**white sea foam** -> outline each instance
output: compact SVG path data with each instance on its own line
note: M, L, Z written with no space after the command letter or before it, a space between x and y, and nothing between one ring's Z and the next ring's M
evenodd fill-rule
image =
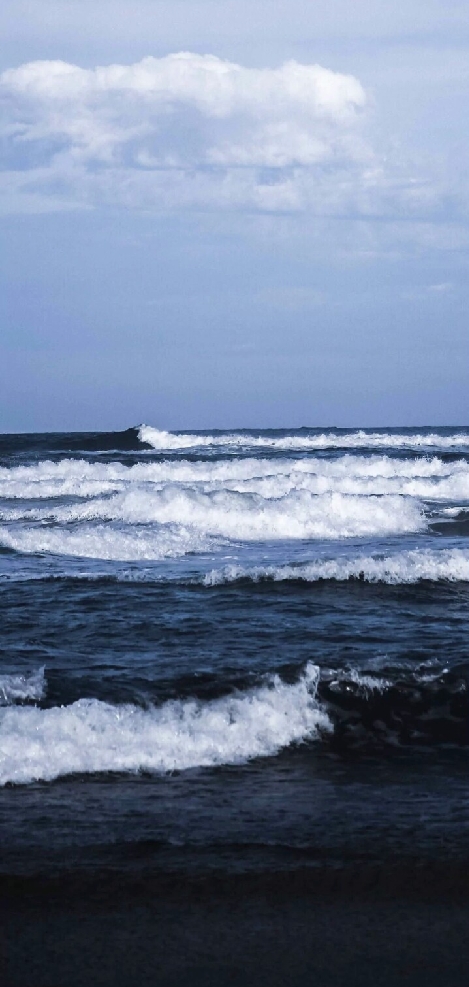
M117 582L187 583L212 587L240 581L262 582L302 581L306 583L314 583L323 580L345 581L351 579L393 585L417 583L422 580L432 582L469 582L469 549L418 549L396 552L389 555L360 555L351 557L319 558L313 561L293 564L245 565L230 563L203 573L198 562L187 571L161 569L152 564L143 567L140 562L154 563L157 549L143 541L140 546L141 558L133 558L137 551L131 538L126 546L117 536L114 544L110 537L107 545L91 545L88 551L108 551L108 556L99 556L105 561L118 561L126 549L130 557L121 561L135 564L128 567L94 569L90 572L71 561L69 566L57 558L55 568L38 571L14 571L0 575L6 581L38 581L62 578L64 574L70 579L93 582L109 578ZM43 544L43 550L65 555L83 557L83 543L77 535L75 544L71 532L69 544L58 536L56 544L36 542L34 531L25 535L24 540L14 538L18 551L34 551L35 544ZM168 553L167 558L177 558L175 546L172 555Z
M12 528L0 527L0 546L24 553L39 554L47 553L77 557L119 561L155 560L181 557L189 553L209 551L213 544L209 538L199 532L179 527L175 530L168 527L157 529L136 527L120 531L105 524L84 524L72 529L41 525Z
M82 460L63 460L57 463L43 461L34 465L0 469L0 498L18 502L70 497L89 499L137 489L153 492L172 484L203 492L222 490L243 493L256 493L268 498L278 498L299 489L318 495L327 493L393 495L398 494L428 500L469 501L469 464L464 460L447 463L438 458L397 459L385 455L367 457L346 455L334 460L315 458L269 460L254 458L221 460L214 462L165 461L156 463L138 463L128 468L119 463L92 463Z
M425 529L424 503L434 503L450 517L469 503L469 463L462 459L447 463L437 456L402 459L386 455L356 456L346 454L330 460L319 456L266 459L253 457L191 462L187 460L138 463L128 467L119 463L94 463L81 460L43 461L34 465L0 469L0 546L29 553L50 553L115 560L155 560L213 550L228 540L238 542L301 539L330 539L398 535Z
M421 580L438 581L469 581L469 550L453 549L434 550L426 549L417 549L395 553L386 557L374 556L360 556L351 558L319 559L313 562L296 565L276 565L246 567L238 565L230 565L215 569L205 575L204 582L208 587L246 579L255 582L267 579L278 581L303 580L307 582L315 582L322 579L342 581L352 578L362 578L368 582L394 584L412 584Z
M138 433L140 441L158 450L172 450L201 447L268 448L283 450L295 449L300 450L334 448L403 448L418 449L423 448L448 449L469 447L469 434L464 433L448 435L433 433L403 433L369 432L358 430L352 433L327 432L319 434L273 436L235 433L227 434L200 435L187 433L171 433L142 424Z
M318 737L320 732L333 730L327 715L319 706L315 698L320 670L310 663L297 684L287 685L276 675L268 684L243 693L204 703L195 700L171 702L145 710L132 705L115 706L92 699L83 699L69 706L48 709L10 708L0 711L0 784L49 780L72 773L155 771L159 772L242 763L254 758L271 756L289 745Z
M42 523L0 527L0 545L20 551L64 553L91 557L120 559L169 557L195 551L206 551L214 539L228 539L240 542L287 539L332 539L415 532L426 526L419 503L400 496L377 497L349 496L336 493L317 496L305 491L297 491L276 499L264 498L257 494L242 494L225 490L205 493L170 485L159 491L136 490L79 504L58 505L53 508L28 510L22 513L10 512L9 521L23 520ZM123 532L102 522L119 522L128 526Z
M157 450L170 450L226 444L222 441L225 436L204 436L185 433L173 433L163 430L161 430L142 424L138 431L138 436L139 440ZM237 438L234 436L227 436L228 439Z
M41 668L29 674L9 674L0 675L0 706L7 706L29 700L38 701L44 697L46 685L45 681L44 668Z

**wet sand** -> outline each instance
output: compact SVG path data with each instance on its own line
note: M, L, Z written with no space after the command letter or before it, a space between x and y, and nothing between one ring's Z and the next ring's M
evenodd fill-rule
M0 884L1 919L0 980L2 987L206 987L319 984L323 987L418 987L464 987L469 969L469 868L462 862L393 861L382 867L357 865L337 869L323 868L284 873L188 876L144 871L130 873L75 871L47 877L2 877Z

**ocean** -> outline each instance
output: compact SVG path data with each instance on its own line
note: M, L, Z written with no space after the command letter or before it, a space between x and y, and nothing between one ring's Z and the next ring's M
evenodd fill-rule
M0 435L0 880L9 924L0 958L8 987L238 983L283 983L305 983L314 970L325 984L346 982L330 933L340 900L343 960L350 984L464 982L456 918L441 928L441 902L467 902L469 849L468 770L469 730L469 428L247 430L173 433L142 425L122 432ZM399 974L392 934L377 933L380 950L364 970L354 952L349 899L369 931L376 919L376 904L412 898L430 951L427 967L412 975L414 958ZM434 902L447 952L431 953L434 922L424 910ZM322 946L311 942L302 918L313 903ZM152 936L158 938L158 963L149 970ZM92 975L82 958L88 947L94 957ZM384 942L390 979L382 979Z

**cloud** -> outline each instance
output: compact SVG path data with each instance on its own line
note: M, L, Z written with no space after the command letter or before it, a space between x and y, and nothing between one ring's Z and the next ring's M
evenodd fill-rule
M44 208L48 200L52 208L111 203L140 208L178 208L183 207L252 208L270 211L303 210L321 202L323 210L341 210L359 186L363 189L377 164L362 132L368 97L356 77L290 61L275 69L252 69L212 56L182 52L161 58L148 57L133 65L111 65L90 70L59 61L36 61L5 71L0 77L4 154L2 188L12 208Z
M90 69L60 61L35 61L7 70L0 75L1 132L3 153L0 175L0 209L4 212L34 212L107 206L150 211L247 212L373 221L404 224L400 239L441 240L441 223L460 218L464 195L436 178L421 173L389 136L386 147L377 137L384 125L377 125L376 111L357 77L290 60L277 68L254 69L213 56L182 52L159 58L147 57L134 64L114 64ZM454 233L450 230L449 243L454 248Z

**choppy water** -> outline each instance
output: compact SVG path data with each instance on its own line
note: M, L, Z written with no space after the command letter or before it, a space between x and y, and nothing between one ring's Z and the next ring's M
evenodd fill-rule
M4 868L26 868L74 857L128 862L139 847L167 865L203 865L244 867L281 859L284 867L305 860L381 857L387 853L468 855L469 656L469 429L336 430L256 431L172 434L143 426L125 432L0 436L0 823Z

